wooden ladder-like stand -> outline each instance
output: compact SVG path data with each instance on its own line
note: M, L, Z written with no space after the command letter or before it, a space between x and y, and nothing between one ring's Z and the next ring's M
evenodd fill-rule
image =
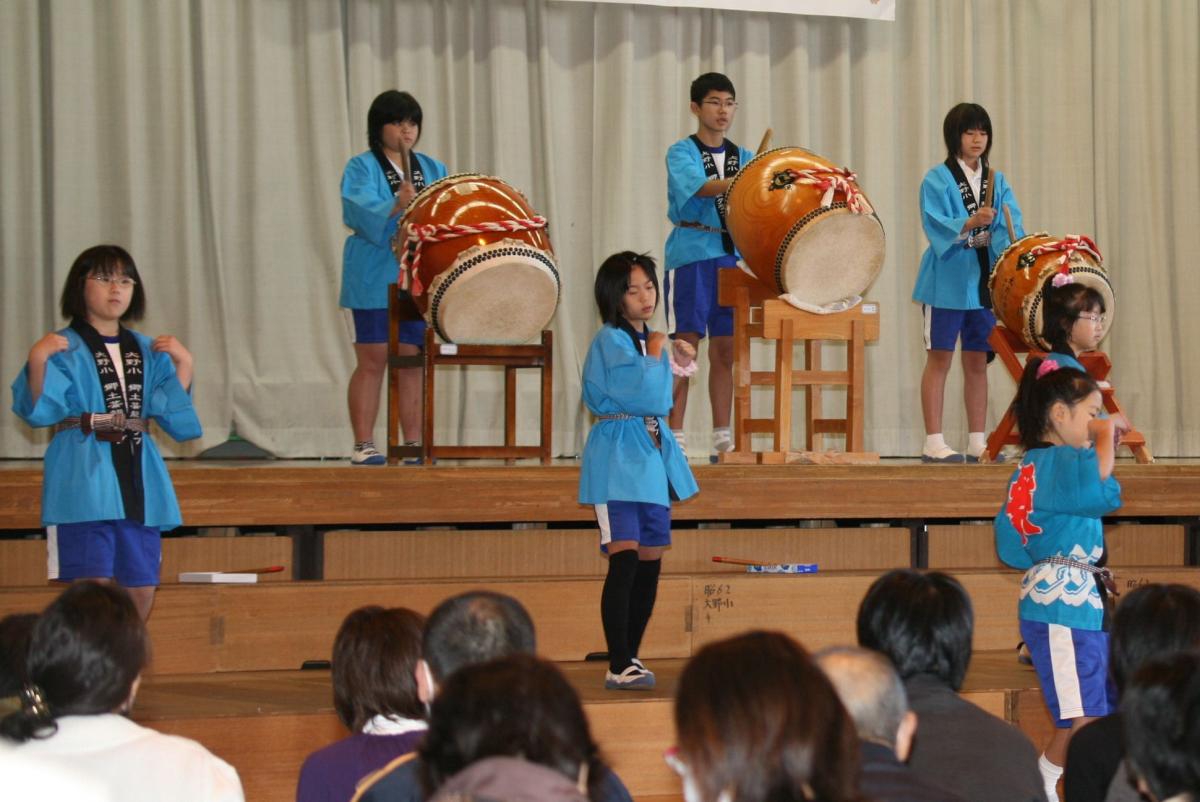
M879 338L878 303L865 302L846 312L822 315L799 310L782 301L761 281L738 269L720 270L719 303L733 308L734 389L733 414L733 450L720 454L720 462L738 464L827 463L848 464L878 462L878 453L864 452L865 343ZM795 386L805 387L805 451L791 451L792 390ZM821 369L821 347L824 340L847 342L848 349L847 368L841 372ZM775 341L775 365L773 371L753 371L750 359L751 337ZM846 414L844 418L826 418L822 411L822 386L846 386ZM774 405L772 418L753 418L751 412L751 391L754 386L773 386ZM824 434L844 434L846 443L845 452L822 451ZM751 450L751 434L773 434L773 450L758 452ZM803 340L806 368L798 371L792 366L796 341Z
M438 457L450 459L498 459L539 458L543 465L551 462L553 380L552 355L552 332L543 330L540 344L498 344L494 345L439 343L432 326L427 327L423 353L415 356L398 355L399 322L412 317L415 312L410 299L393 284L389 286L388 425L388 464L393 465L403 458L420 457L425 464ZM440 446L434 444L436 368L440 365L503 367L505 375L504 402L504 445ZM539 442L536 446L519 446L516 442L516 371L523 368L535 368L541 370ZM423 443L415 447L402 445L399 428L399 370L412 367L423 367Z
M989 336L989 343L1018 386L1025 367L1018 355L1025 354L1029 357L1044 357L1046 352L1032 348L1007 327L997 324ZM1097 351L1081 354L1078 359L1090 376L1100 384L1103 405L1108 414L1120 414L1127 418L1116 397L1114 389L1107 379L1113 365L1105 353ZM986 456L989 461L1006 445L1017 445L1020 441L1017 433L1014 404L1010 404L996 428L988 437ZM1131 429L1120 438L1118 445L1128 446L1139 465L1152 463L1154 459L1142 434L1137 429Z

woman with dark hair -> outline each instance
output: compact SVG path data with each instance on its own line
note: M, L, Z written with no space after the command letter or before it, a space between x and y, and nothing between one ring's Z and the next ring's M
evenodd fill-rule
M375 98L368 112L368 150L350 159L343 173L341 192L344 224L352 230L344 245L340 306L344 308L357 362L348 387L349 414L355 440L351 463L358 465L379 465L387 462L375 447L373 437L387 355L388 327L388 285L398 278L398 266L390 245L406 207L422 188L448 175L445 164L414 150L422 132L423 112L415 98L409 93L389 89ZM422 370L418 367L400 370L400 421L406 443L415 443L420 431ZM424 323L418 320L400 322L400 355L417 355L424 341Z
M344 802L353 796L357 782L401 755L412 752L425 734L424 708L417 695L416 672L420 658L424 617L408 609L370 606L355 610L346 617L335 638L332 663L332 678L335 710L352 735L310 754L301 768L297 792L297 802Z
M422 780L428 797L438 800L457 798L482 798L519 802L585 802L594 795L608 767L602 764L578 695L554 664L530 655L515 655L459 669L441 686L432 707L429 731L419 751L422 764Z
M1200 649L1200 590L1180 584L1151 584L1139 586L1125 595L1113 614L1110 636L1109 669L1120 699L1139 668L1150 660L1182 651ZM1069 742L1063 781L1066 802L1088 802L1101 799L1137 801L1137 792L1128 784L1120 767L1127 751L1122 731L1123 712L1119 711L1084 726Z
M141 727L127 718L149 656L147 631L128 593L118 586L88 581L72 584L44 611L34 628L26 661L27 682L22 691L22 709L0 720L0 735L14 742L19 753L64 767L85 776L123 802L241 802L244 796L235 770L194 741Z
M1127 763L1144 797L1154 802L1195 802L1200 799L1200 652L1188 651L1157 658L1138 669L1122 702L1125 741L1128 745Z
M1023 236L1021 213L1014 194L1004 177L990 168L987 158L993 145L992 124L986 109L976 103L959 103L948 112L942 125L947 159L927 172L919 189L922 224L929 243L922 259L912 298L922 305L924 341L927 359L921 382L921 399L926 435L921 459L926 462L976 462L986 447L984 430L987 407L988 338L995 324L988 284L992 265L1011 242L999 208L1008 206L1013 218L1016 237ZM953 355L960 338L968 430L966 457L947 444L943 432L944 390Z
M857 799L858 740L855 728L829 680L799 643L781 633L756 631L705 646L685 665L675 702L675 719L678 736L678 748L667 759L682 777L686 802L838 802Z
M152 418L170 437L181 442L201 436L201 427L189 394L193 375L193 357L174 336L162 335L152 339L125 326L143 315L146 299L143 281L130 254L117 245L97 245L83 251L72 265L60 297L60 313L71 322L67 328L46 334L30 350L27 363L12 386L14 412L33 427L55 427L45 456L41 516L46 528L50 580L112 579L128 589L144 619L149 617L160 576L161 532L181 525L181 515L169 474L148 427Z

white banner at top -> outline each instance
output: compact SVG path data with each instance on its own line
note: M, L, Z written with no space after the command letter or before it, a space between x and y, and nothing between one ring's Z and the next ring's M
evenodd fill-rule
M698 8L725 9L738 11L850 17L894 21L896 0L585 0L591 2L622 3L632 5L674 6L684 8Z

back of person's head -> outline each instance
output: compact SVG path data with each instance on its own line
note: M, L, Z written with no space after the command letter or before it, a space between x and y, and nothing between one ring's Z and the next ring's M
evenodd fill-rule
M1183 795L1190 800L1200 798L1200 652L1189 651L1158 658L1145 664L1134 674L1121 702L1122 717L1128 761L1132 769L1157 801Z
M818 652L815 657L818 664L829 678L853 721L860 738L896 749L898 735L909 711L907 696L903 683L891 662L881 654L863 648L847 647L832 647Z
M1110 636L1110 671L1119 692L1123 691L1129 680L1142 664L1157 657L1176 652L1200 648L1200 591L1180 584L1157 584L1141 585L1125 595L1114 612Z
M1051 413L1056 403L1061 403L1070 409L1100 389L1093 378L1078 369L1058 366L1057 362L1050 357L1045 358L1031 357L1026 363L1015 402L1017 423L1022 447L1028 450L1036 447L1043 442L1052 425Z
M534 626L528 611L513 597L489 591L469 591L445 600L434 609L426 622L422 644L423 658L428 665L435 681L440 684L459 668L514 654L532 654L536 649Z
M710 92L725 92L736 98L736 92L732 82L724 73L710 72L698 76L692 83L690 87L690 102L700 104Z
M493 661L461 667L448 678L432 704L429 730L420 748L422 780L429 795L455 774L485 757L515 757L555 770L572 781L577 781L586 765L589 779L599 778L598 748L594 742L578 695L554 664L528 654L514 654Z
M783 633L756 631L707 645L688 661L681 676L674 706L678 748L685 784L691 783L696 802L716 802L727 794L737 802L784 802L804 799L831 802L857 798L858 741L854 728L831 683L801 646Z
M880 652L891 660L903 680L919 674L931 675L956 690L960 688L970 659L973 630L973 609L967 593L958 581L945 573L898 569L884 574L871 585L860 605L857 617L857 638L860 646Z
M42 613L34 627L26 661L27 684L23 692L23 708L0 721L0 731L12 740L25 741L35 737L49 737L56 729L55 719L70 715L93 715L114 712L130 701L135 682L148 661L148 641L145 627L128 593L117 585L86 581L72 584Z
M963 134L971 130L981 130L987 133L988 141L982 155L982 160L986 165L994 140L991 119L984 107L974 103L960 103L951 108L944 119L943 128L944 139L950 159L960 158Z
M77 256L68 273L60 298L60 310L63 317L72 321L85 321L88 315L85 294L88 278L129 278L135 282L129 306L121 318L122 322L140 320L144 313L146 302L146 292L134 260L127 250L117 245L103 244L87 248Z
M1068 342L1072 328L1083 313L1103 313L1107 312L1104 299L1100 292L1093 287L1079 282L1071 282L1056 287L1053 283L1058 273L1046 280L1043 287L1042 322L1041 336L1050 345L1052 350L1060 353L1073 354L1073 350Z
M0 620L0 699L18 695L26 682L25 667L32 631L39 615L34 613L22 613L9 615Z
M419 103L410 93L396 90L387 90L378 95L373 101L368 111L368 144L371 149L376 149L382 146L381 131L386 124L411 122L418 128L417 141L419 141L423 117L423 112Z
M387 609L377 606L367 606L351 612L343 622L335 638L332 663L332 679L335 708L343 724L353 732L359 732L375 716L400 717L414 719L423 718L424 708L417 694L415 671L420 654L424 618L414 611L404 608Z
M661 293L655 260L647 254L640 254L630 251L623 251L611 255L604 260L598 270L594 286L595 298L601 318L606 324L616 326L622 317L623 299L630 286L630 277L634 267L641 267L655 287L656 304Z

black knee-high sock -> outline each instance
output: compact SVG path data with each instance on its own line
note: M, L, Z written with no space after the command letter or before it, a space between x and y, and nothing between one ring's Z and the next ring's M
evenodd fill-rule
M662 559L639 561L633 583L629 612L629 652L631 657L637 657L641 642L654 608Z
M630 602L638 566L638 555L636 550L623 550L611 555L609 559L608 570L602 592L601 607L601 617L609 654L610 670L616 674L630 666L629 634Z

